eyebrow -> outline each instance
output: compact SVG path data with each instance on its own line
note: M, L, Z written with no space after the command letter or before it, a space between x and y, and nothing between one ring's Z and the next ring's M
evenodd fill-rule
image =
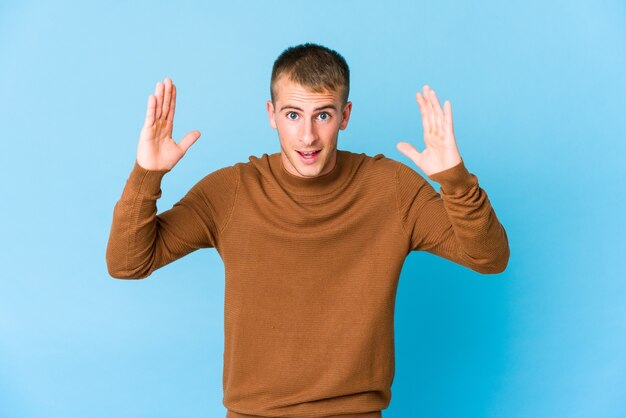
M314 109L314 111L317 111L325 109L329 109L329 108L334 110L337 111L337 109L334 105L330 104L325 104ZM303 111L304 110L300 108L292 105L287 104L287 105L282 106L280 110L281 112L286 109L294 109L299 111Z

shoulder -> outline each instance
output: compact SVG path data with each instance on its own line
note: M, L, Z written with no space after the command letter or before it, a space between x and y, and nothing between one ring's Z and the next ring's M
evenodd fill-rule
M364 183L371 187L385 189L394 195L400 202L413 199L417 195L421 195L425 193L430 196L435 193L433 188L423 175L410 166L400 161L388 157L381 153L371 156L364 154L358 154L350 153L346 154L347 158L353 158L357 161L363 174L360 178L364 180Z
M360 171L393 178L402 177L411 177L423 179L420 174L404 163L388 157L381 153L373 155L368 155L364 153L355 153L348 151L338 150L338 156L349 162Z
M208 174L203 177L201 181L207 182L222 181L235 181L239 175L240 167L239 169L240 162L235 164L221 167Z
M225 166L217 169L207 174L203 177L192 187L191 191L205 195L215 194L216 191L222 192L235 191L239 182L240 176L240 163Z
M280 153L264 153L260 155L250 155L247 161L234 164L238 171L242 183L247 184L255 184L267 181L272 181L275 177L275 171L280 167L279 163Z
M247 162L240 162L236 164L242 173L261 173L271 169L273 161L277 158L279 158L280 153L275 153L269 154L264 152L261 156L254 155L250 155Z

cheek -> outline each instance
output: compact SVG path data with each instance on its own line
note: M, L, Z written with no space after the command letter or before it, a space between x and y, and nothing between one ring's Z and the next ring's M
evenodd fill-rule
M284 133L285 132L291 132L295 131L297 125L293 123L291 123L287 121L282 121L278 123L278 125Z
M322 126L318 131L321 137L322 137L327 140L333 140L337 137L339 129L340 124L329 124Z
M287 123L277 123L277 129L280 140L284 143L288 143L292 142L297 139L297 130L295 125Z

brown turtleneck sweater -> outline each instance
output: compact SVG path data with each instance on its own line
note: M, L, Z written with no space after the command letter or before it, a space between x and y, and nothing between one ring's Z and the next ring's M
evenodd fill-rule
M508 238L476 176L467 171L464 162L429 177L441 185L440 194L420 175L408 166L379 154L371 156L338 150L336 164L331 172L316 178L295 177L283 168L279 153L257 157L210 173L194 185L173 207L157 215L156 200L161 196L160 183L167 171L144 170L136 161L119 200L115 205L106 258L111 277L131 279L146 278L155 270L199 248L216 248L225 264L225 281L223 403L228 410L227 417L381 417L381 410L389 406L395 367L394 338L394 308L397 285L404 260L412 250L428 251L481 273L502 273L509 260Z

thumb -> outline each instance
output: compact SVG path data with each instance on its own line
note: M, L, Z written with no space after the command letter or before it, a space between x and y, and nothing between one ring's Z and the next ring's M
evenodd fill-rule
M415 164L419 166L419 162L421 158L421 153L417 151L417 149L410 144L406 142L399 142L396 146L399 151L412 160Z
M178 145L182 150L184 154L185 153L186 153L190 146L197 141L197 140L201 135L199 131L190 131L184 136Z

